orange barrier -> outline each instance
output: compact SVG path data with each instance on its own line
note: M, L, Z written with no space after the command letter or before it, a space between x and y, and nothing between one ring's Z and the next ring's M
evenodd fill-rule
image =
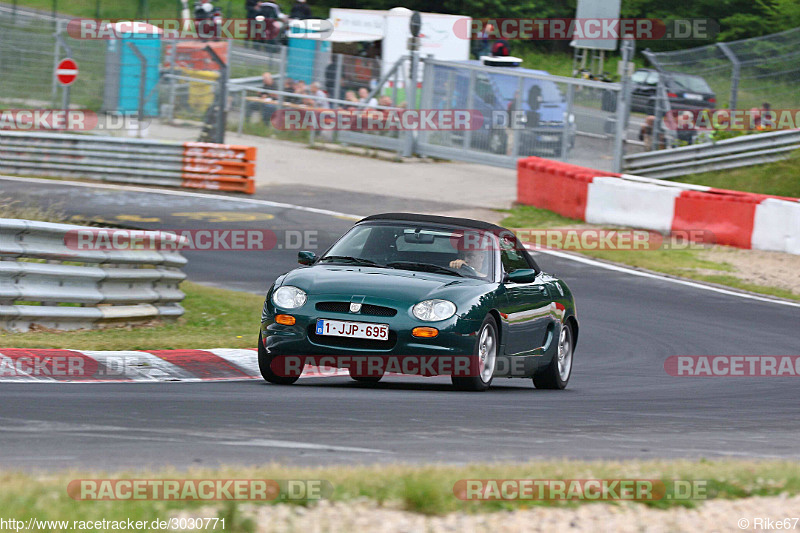
M518 202L550 210L570 218L585 220L586 209L588 194L588 187L594 177L599 176L620 177L620 174L605 172L538 157L530 157L518 160Z
M255 194L255 182L252 178L255 174L255 167L256 149L253 147L234 145L194 142L186 142L184 146L182 165L182 187L206 189Z
M765 197L761 195L749 194L727 194L728 191L711 192L691 191L683 191L675 200L675 209L672 227L673 231L702 229L713 233L717 244L729 245L741 248L751 248L751 241L753 232L756 208Z

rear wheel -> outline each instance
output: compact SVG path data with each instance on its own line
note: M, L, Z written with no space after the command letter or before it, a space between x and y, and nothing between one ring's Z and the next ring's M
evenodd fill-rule
M350 377L354 380L358 382L367 383L378 383L382 379L383 375L377 376L362 376L353 374L353 369L349 369Z
M451 376L452 383L458 390L479 391L485 391L490 387L495 369L498 346L498 338L496 322L490 314L484 321L479 331L474 354L477 356L479 365L479 372L477 376L462 377Z
M269 354L263 345L261 334L259 334L258 341L258 359L259 369L262 376L266 381L275 384L284 385L288 385L292 384L298 380L300 376L281 376L277 374L272 370L271 365L273 361L277 356L276 354Z
M532 379L536 388L545 389L565 389L571 376L574 344L574 337L571 325L566 322L562 327L559 337L557 353L546 367L535 373Z

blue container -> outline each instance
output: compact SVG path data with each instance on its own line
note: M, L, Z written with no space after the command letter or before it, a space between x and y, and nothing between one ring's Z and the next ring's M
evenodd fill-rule
M302 80L307 83L322 79L321 75L315 76L315 72L321 74L330 60L330 51L331 43L327 41L297 37L291 35L307 31L302 28L290 28L287 62L287 77L296 80Z
M104 96L104 107L106 111L127 114L134 114L138 112L141 71L141 63L129 44L134 44L146 59L145 96L144 115L149 116L157 116L159 112L158 90L154 90L159 80L159 72L162 53L162 41L160 31L154 29L145 33L117 32L118 38L108 40L106 59L106 82Z

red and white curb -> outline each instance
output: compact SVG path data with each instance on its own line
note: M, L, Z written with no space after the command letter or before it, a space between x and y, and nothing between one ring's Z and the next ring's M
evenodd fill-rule
M59 349L0 349L0 382L74 382L78 383L161 382L236 381L262 379L259 369L256 349L205 349L126 351L86 351ZM300 378L323 377L349 375L346 369L322 372L314 367L307 367Z

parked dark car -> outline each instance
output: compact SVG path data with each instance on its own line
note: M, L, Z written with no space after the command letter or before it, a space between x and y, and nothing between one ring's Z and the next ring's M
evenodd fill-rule
M666 72L665 86L668 99L673 110L689 109L687 110L712 109L716 108L716 95L705 80L701 76L676 72ZM654 114L656 94L660 75L658 71L651 69L638 69L632 76L631 112L642 112L649 115Z

